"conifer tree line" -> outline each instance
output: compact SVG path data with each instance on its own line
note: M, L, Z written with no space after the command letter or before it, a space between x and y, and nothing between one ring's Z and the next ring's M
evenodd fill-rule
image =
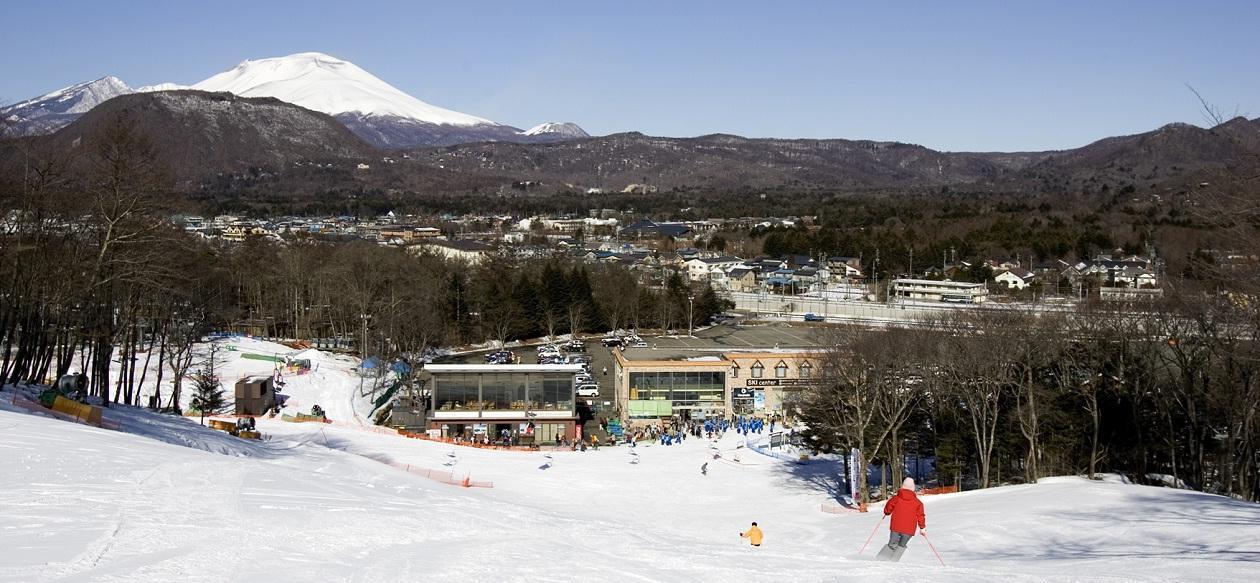
M819 385L804 392L798 404L808 425L807 443L823 451L848 452L855 448L884 472L884 483L898 484L906 472L916 473L915 459L933 458L935 483L970 488L1029 482L1053 475L1120 473L1140 483L1172 484L1260 501L1260 348L1255 307L1232 295L1195 295L1155 305L1087 304L1074 311L1041 313L1019 308L970 309L892 329L836 328L823 332ZM861 472L859 491L870 497L867 473Z
M586 265L571 257L517 258L505 251L475 265L363 241L279 243L252 239L237 246L206 240L173 227L167 219L173 212L172 185L145 140L122 117L69 152L39 151L23 141L0 143L1 147L18 149L0 175L0 385L47 382L69 372L84 372L90 380L89 395L104 404L123 403L177 410L195 372L206 364L195 346L213 331L236 331L277 338L329 339L360 354L418 362L435 347L633 328L686 328L687 317L699 324L727 306L708 285L689 284L675 271L665 270L647 277L617 265ZM140 386L173 387L143 403Z

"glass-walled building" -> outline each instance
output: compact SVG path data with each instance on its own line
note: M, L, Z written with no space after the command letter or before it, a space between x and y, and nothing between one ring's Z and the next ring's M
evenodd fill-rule
M526 442L553 442L557 435L572 439L575 434L575 375L583 369L578 365L515 365L433 364L425 367L432 401L428 429L440 432L443 437L461 436L470 438L488 435L492 440L497 439L506 431Z
M648 352L614 351L616 398L623 418L631 423L648 423L668 419L698 419L744 415L763 417L790 417L794 415L794 402L799 399L801 389L817 383L818 352L804 350L786 351L709 352L692 355L678 354L674 359L661 359Z
M701 419L707 416L722 416L725 409L725 375L723 371L705 370L693 371L663 371L629 372L628 414L632 418L643 418L667 416L679 413L692 418Z

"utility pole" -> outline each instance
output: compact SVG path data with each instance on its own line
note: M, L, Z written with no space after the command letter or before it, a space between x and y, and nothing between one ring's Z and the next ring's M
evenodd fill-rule
M689 294L688 297L689 306L688 315L688 337L693 337L693 325L694 321L693 316L694 298L694 294Z
M878 292L879 279L879 275L878 268L879 270L880 251L877 247L876 252L874 260L872 277L874 285L874 290L877 295Z

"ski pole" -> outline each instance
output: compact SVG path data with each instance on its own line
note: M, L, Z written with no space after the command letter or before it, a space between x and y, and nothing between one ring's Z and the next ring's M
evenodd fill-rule
M873 538L874 534L877 532L883 521L886 515L882 515L880 521L872 531L871 535L868 538L859 552L859 555L861 555L867 547Z
M945 565L939 554L930 540L927 536L925 532L921 531L919 532L925 539L931 549L938 559L938 560L942 566L946 566Z

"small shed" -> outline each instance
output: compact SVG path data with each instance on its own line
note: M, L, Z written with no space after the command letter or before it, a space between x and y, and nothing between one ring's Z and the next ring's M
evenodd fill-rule
M271 376L260 375L246 377L238 380L235 386L235 415L263 416L275 406L275 395L274 382Z

